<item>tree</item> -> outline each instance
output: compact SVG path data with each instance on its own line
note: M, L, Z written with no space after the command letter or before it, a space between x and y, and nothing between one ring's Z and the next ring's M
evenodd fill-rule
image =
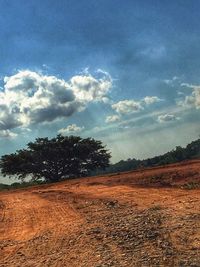
M19 150L9 155L5 155L1 157L0 165L2 174L5 176L14 176L23 181L27 176L32 178L32 180L38 180L42 178L49 182L58 181L62 179L62 178L77 177L88 175L91 171L102 168L103 169L109 166L110 153L105 148L101 141L98 141L91 138L82 139L81 137L75 136L66 136L59 135L56 137L51 139L45 138L39 138L32 142L28 143L27 149Z

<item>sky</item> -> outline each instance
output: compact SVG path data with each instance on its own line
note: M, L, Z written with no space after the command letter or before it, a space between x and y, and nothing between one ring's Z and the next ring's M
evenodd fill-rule
M25 147L27 143L38 137L53 137L58 134L69 135L79 135L84 138L91 137L102 141L112 153L112 162L116 162L122 159L133 158L145 158L164 153L179 145L183 146L199 137L200 131L200 22L199 18L200 6L200 1L158 0L83 0L79 1L73 0L42 0L25 0L0 0L0 140L0 155L8 154Z

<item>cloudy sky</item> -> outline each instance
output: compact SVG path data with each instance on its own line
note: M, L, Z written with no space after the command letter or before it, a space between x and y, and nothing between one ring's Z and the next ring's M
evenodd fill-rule
M17 149L24 147L26 143L38 137L48 136L52 137L60 133L64 135L79 135L83 137L92 137L102 140L112 152L112 162L131 157L144 158L166 152L178 145L184 145L200 136L200 22L199 18L200 2L196 1L121 0L101 0L97 1L89 0L80 1L70 0L29 0L12 1L6 0L0 0L0 108L0 155L13 152Z

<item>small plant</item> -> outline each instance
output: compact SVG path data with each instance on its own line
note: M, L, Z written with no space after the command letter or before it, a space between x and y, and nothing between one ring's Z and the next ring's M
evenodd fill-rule
M184 189L190 190L195 189L196 189L200 188L200 182L189 182L185 184L181 187Z
M162 209L160 205L153 205L152 208L151 206L149 210L152 211L158 211Z
M149 176L150 182L150 183L154 183L162 181L162 177L163 179L162 175L155 175L150 177Z

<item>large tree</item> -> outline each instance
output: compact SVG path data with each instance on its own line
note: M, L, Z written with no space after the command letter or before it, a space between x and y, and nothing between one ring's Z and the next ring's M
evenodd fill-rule
M14 176L21 180L28 176L33 180L37 180L42 178L48 181L58 181L63 178L74 177L78 177L88 175L90 171L107 167L109 164L110 154L101 141L98 141L91 138L82 139L81 137L75 136L65 136L59 135L56 137L51 139L47 138L39 138L32 142L28 143L27 149L19 150L9 155L5 155L1 157L0 165L2 174L5 176Z

